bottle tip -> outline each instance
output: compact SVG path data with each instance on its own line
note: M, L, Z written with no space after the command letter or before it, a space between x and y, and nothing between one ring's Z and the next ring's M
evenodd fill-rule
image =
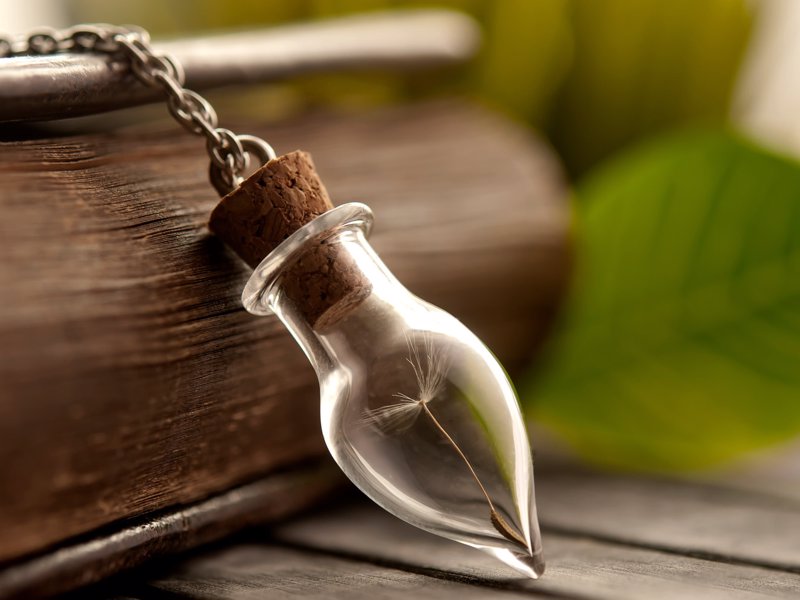
M521 574L532 579L537 579L543 575L545 571L545 563L543 554L541 548L534 552L524 552L512 551L507 549L487 548L488 552Z
M540 550L532 554L520 553L514 553L519 566L515 567L518 571L533 579L537 579L545 573L545 563L542 551Z

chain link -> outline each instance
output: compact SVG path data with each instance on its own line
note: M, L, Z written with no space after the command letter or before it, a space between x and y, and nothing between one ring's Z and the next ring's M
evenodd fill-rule
M182 66L174 57L154 51L147 31L136 26L116 26L105 24L86 24L63 30L41 29L19 40L0 36L0 58L29 55L50 55L59 53L84 52L96 53L124 59L137 79L149 87L161 90L166 97L168 110L175 120L188 131L205 138L207 150L211 160L210 179L221 195L225 195L239 185L250 165L251 156L264 163L276 156L270 145L262 139L248 135L237 135L227 129L219 127L216 111L207 100L195 92L184 87L185 75Z

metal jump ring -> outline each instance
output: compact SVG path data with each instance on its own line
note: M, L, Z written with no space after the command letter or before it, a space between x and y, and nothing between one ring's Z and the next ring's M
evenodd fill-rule
M272 147L264 140L255 136L249 135L239 135L238 138L246 154L257 159L259 165L265 164L269 161L275 159L277 155ZM212 162L209 168L209 177L213 185L221 196L225 196L236 188L244 179L240 174L236 175L232 180L227 180L221 168L220 168Z

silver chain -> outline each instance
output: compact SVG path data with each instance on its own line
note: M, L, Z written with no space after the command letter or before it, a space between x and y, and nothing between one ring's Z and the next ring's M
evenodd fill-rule
M271 146L260 138L249 135L238 135L227 129L218 127L217 114L209 102L199 94L184 87L185 76L181 64L170 55L157 53L150 44L150 36L146 30L132 26L116 26L104 24L78 25L65 30L41 29L22 39L16 40L0 37L0 58L27 55L50 55L60 53L87 52L102 54L126 60L137 79L149 87L159 89L165 94L169 111L176 121L191 133L205 137L207 150L211 160L210 177L212 183L221 195L225 195L240 184L250 165L251 156L264 163L276 156Z

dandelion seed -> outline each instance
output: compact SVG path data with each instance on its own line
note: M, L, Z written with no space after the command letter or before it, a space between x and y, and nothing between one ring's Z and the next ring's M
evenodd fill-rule
M432 336L428 333L424 333L422 339L422 356L419 347L408 335L406 341L409 354L406 360L413 370L418 388L417 398L399 392L391 395L399 401L376 409L364 411L363 422L375 426L384 434L401 433L411 428L420 414L424 413L462 460L466 466L488 504L490 521L495 530L508 540L528 547L526 540L515 530L497 510L489 494L470 461L457 443L429 408L429 404L440 396L445 388L447 375L450 368L450 358L440 346L435 345Z
M401 401L396 403L384 406L377 409L364 411L362 422L366 424L374 425L381 431L385 433L401 433L409 429L414 423L422 410L422 405L420 401L409 397L403 394L394 394L393 397L401 399Z
M434 344L433 337L427 332L422 335L422 356L419 347L409 335L405 336L409 355L406 360L413 370L417 385L417 396L413 397L403 393L393 393L392 397L399 401L373 410L365 410L363 414L363 422L375 426L384 433L401 433L410 429L423 411L423 407L437 398L444 390L450 362L443 348Z

